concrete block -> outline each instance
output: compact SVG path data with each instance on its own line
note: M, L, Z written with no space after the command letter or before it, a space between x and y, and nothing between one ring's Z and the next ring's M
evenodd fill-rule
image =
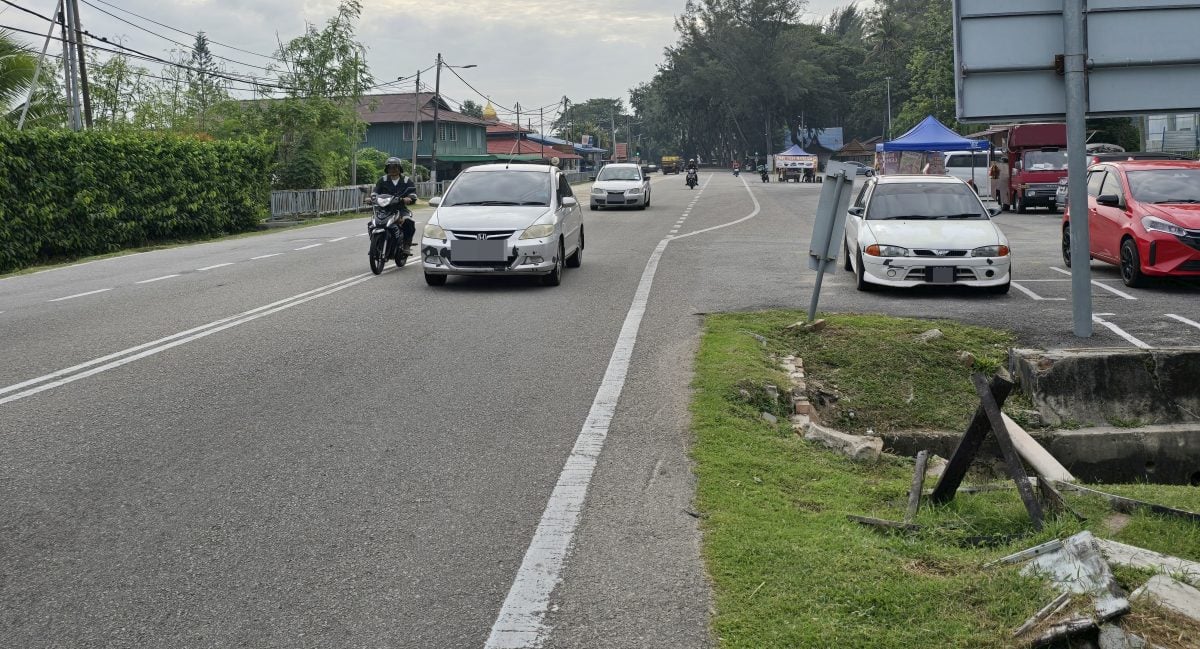
M864 437L852 435L818 425L810 422L805 428L805 439L818 442L833 450L839 452L856 461L866 461L873 462L878 460L883 448L883 440L878 437Z
M778 423L778 418L774 415L770 413L764 411L761 415L764 420L773 425Z
M935 328L927 331L917 336L916 340L919 342L930 342L944 337L944 333L940 330Z
M1179 615L1187 618L1200 624L1200 591L1190 586L1165 575L1155 575L1144 585L1136 590L1131 597L1135 601L1143 597L1147 597L1159 605Z
M801 398L802 399L797 399L793 402L795 414L809 415L813 414L812 406L808 400Z
M798 432L803 433L803 432L807 426L812 420L810 415L801 414L797 414L790 417L790 420L794 429Z

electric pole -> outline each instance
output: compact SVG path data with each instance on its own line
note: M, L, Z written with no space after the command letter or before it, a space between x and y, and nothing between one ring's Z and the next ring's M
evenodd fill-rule
M437 146L439 138L439 134L440 92L440 75L442 64L442 56L439 51L437 55L436 65L434 103L433 126L433 132L431 154L431 180L433 184L433 192L437 194Z
M412 137L412 173L413 183L417 182L417 174L416 169L418 162L418 145L420 137L420 100L421 89L420 76L421 72L419 69L416 74L416 88L414 98L414 115Z
M22 108L21 114L18 121L17 130L22 130L35 93L38 87L38 83L42 66L54 31L55 23L52 22L36 65L26 102ZM59 0L58 4L54 13L55 16L61 15L63 0Z
M610 158L613 162L616 162L617 136L615 122L615 112L610 112L610 123L612 134L612 150Z
M539 107L539 135L540 153L544 159L544 140L545 136L544 129L544 109Z
M69 2L64 2L62 10L59 15L63 42L64 57L64 87L68 104L68 115L70 128L75 131L81 130L82 122L79 110L79 96L76 84L75 51L72 47L74 33L71 24L70 17Z
M887 85L886 100L887 104L886 111L886 127L885 140L891 138L892 124L892 109L890 87L891 76L886 77Z
M79 74L79 86L82 94L84 123L87 128L92 128L92 111L90 99L90 91L87 77L83 30L81 26L80 15L78 0L68 0L72 8L73 20L73 26L75 31L77 55Z

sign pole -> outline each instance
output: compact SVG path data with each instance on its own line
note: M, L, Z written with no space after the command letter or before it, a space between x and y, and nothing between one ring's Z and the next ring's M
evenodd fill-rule
M808 315L808 323L815 320L825 270L835 267L839 252L835 243L843 238L847 210L851 197L855 172L848 165L831 161L827 164L819 203L810 244L809 268L817 273Z
M1088 221L1086 134L1087 91L1085 18L1086 0L1064 0L1063 10L1064 30L1064 65L1068 155L1068 202L1072 217L1069 224L1074 335L1087 339L1093 335L1091 274L1090 261Z

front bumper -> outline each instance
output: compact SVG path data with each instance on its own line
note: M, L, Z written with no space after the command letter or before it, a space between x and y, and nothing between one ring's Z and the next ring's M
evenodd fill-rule
M490 262L454 262L449 240L421 238L422 265L425 272L432 275L547 275L555 268L558 250L557 238L533 239L526 240L512 239L505 241L506 258L502 261Z
M899 287L911 287L923 285L960 285L974 287L1001 286L1010 280L1010 257L874 257L862 255L864 278L871 283ZM952 282L935 282L932 274L935 267L949 267L954 269Z
M1026 205L1035 206L1040 205L1047 206L1056 204L1058 201L1058 189L1057 185L1040 185L1038 186L1031 186L1024 190L1023 195L1024 201Z
M1150 276L1200 277L1200 230L1189 231L1189 236L1181 238L1171 234L1160 232L1147 232L1137 241L1143 266L1143 274Z
M620 207L637 206L643 204L646 194L611 193L603 195L591 194L591 205L597 207Z

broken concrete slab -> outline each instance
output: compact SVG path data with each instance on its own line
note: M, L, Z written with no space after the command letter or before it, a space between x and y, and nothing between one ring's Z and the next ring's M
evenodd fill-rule
M1042 574L1051 580L1062 591L1092 596L1095 603L1095 619L1101 623L1129 612L1130 604L1123 591L1117 583L1095 539L1091 532L1085 531L1061 541L1060 549L1041 553L1031 559L1022 574ZM1037 548L1048 549L1051 544L1044 544Z
M1010 365L1022 388L1047 422L1058 425L1068 422L1089 425L1103 425L1119 421L1138 421L1150 424L1200 422L1200 393L1195 386L1200 385L1200 346L1165 350L1091 349L1046 351L1014 348L1010 354Z
M1069 468L1078 479L1087 482L1121 483L1148 482L1159 484L1190 484L1200 479L1200 423L1137 426L1132 428L1099 427L1070 430L1058 430L1036 435L1048 452Z
M1107 539L1098 539L1098 545L1102 553L1110 563L1136 568L1154 570L1182 580L1196 586L1200 586L1200 563L1195 562Z
M883 440L878 437L863 437L849 434L812 423L808 423L804 428L804 438L810 440L818 442L833 450L837 451L856 461L863 461L874 462L880 457L883 447Z
M1112 623L1101 625L1098 641L1099 649L1145 649L1147 645L1146 641L1139 636L1128 633L1119 626Z
M1160 606L1170 611L1195 622L1200 623L1200 591L1186 584L1165 575L1155 575L1146 584L1134 591L1130 598L1135 601L1144 598L1148 598Z

